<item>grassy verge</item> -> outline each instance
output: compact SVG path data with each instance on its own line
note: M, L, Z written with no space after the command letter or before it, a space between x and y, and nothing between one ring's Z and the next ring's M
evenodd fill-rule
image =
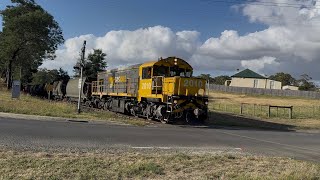
M236 103L260 104L264 104L281 105L286 106L290 105L295 106L311 106L309 105L319 106L319 100L315 99L310 99L295 97L282 97L276 96L256 95L250 95L231 93L221 92L215 91L211 91L209 95L209 98L213 101L217 103L223 103L227 102L235 104Z
M209 124L216 125L238 126L279 129L320 129L320 107L318 102L319 100L282 97L251 96L236 94L232 94L217 92L211 92L210 97L211 101L208 108L212 111ZM289 109L273 108L271 110L271 117L268 119L268 106L265 105L289 106L293 106L293 119L289 119ZM240 107L241 103L247 103L242 106L242 114L240 117Z
M211 94L211 102L209 105L210 110L214 112L210 113L210 118L207 124L212 125L247 127L288 130L303 129L320 129L320 108L314 105L319 101L305 99L281 98L277 97L275 98L262 96L262 97L251 96L213 92ZM141 126L149 124L151 122L144 120L131 117L119 116L111 112L84 112L80 114L77 113L75 105L63 102L59 102L43 100L27 95L22 94L19 100L11 98L11 94L7 91L0 91L0 112L4 112L22 114L37 115L68 118L112 121ZM243 116L239 116L239 111L240 103L253 103L258 104L287 105L294 105L294 109L293 113L294 119L289 119L286 117L288 114L287 110L281 110L277 111L274 109L271 110L272 118L267 118L267 107L258 105L254 106L248 104L244 105L243 112ZM318 115L319 118L311 118L306 116L309 115ZM236 116L229 114L219 114L218 112L235 114ZM304 118L299 117L297 113L304 115ZM311 104L316 108L307 108ZM279 117L275 117L276 113Z
M104 111L106 112L83 112L79 115L77 112L76 106L72 104L69 104L65 102L51 101L39 99L28 95L21 94L20 99L12 99L11 94L7 91L0 91L0 112L4 112L21 114L36 115L57 117L70 118L81 119L98 120L115 121L124 123L129 124L141 126L148 124L150 122L135 118L127 117L118 117L115 113Z
M0 179L320 179L320 165L313 163L300 161L284 158L231 155L220 155L204 154L200 155L176 153L172 154L162 154L148 153L146 154L134 152L117 154L119 153L99 154L88 153L82 154L53 154L43 153L0 151Z

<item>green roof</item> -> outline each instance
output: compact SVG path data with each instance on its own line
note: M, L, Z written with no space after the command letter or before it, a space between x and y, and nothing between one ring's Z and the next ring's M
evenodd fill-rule
M252 78L263 79L267 79L267 78L249 69L246 69L242 71L238 73L237 73L230 77L234 77L247 78Z

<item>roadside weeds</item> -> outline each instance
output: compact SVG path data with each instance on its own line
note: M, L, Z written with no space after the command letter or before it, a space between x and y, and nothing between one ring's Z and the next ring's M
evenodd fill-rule
M107 178L112 179L185 179L269 179L320 179L320 164L294 160L289 158L268 157L245 155L223 154L216 155L212 154L190 154L177 152L169 154L130 152L97 154L95 153L46 153L3 151L0 150L0 179L99 179Z

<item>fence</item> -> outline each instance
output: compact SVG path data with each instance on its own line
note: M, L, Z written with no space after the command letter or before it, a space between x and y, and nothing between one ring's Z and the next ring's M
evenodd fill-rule
M236 87L229 86L219 85L218 85L210 84L210 90L220 91L224 92L235 93L247 94L258 95L280 96L295 97L299 97L316 99L320 99L320 94L319 92L309 91L289 90L266 89L256 88Z
M256 117L267 118L271 118L302 119L306 119L311 118L320 119L320 106L288 106L290 107L278 106L263 105L255 104L233 104L223 103L225 104L219 103L213 103L208 107L212 110L221 112L225 112L229 113Z

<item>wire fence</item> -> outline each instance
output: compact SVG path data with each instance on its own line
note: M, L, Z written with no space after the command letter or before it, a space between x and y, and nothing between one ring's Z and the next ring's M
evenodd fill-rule
M250 116L254 117L267 118L276 118L297 119L320 119L320 106L273 106L269 105L251 104L243 104L245 103L239 104L217 103L215 103L210 105L210 110L221 112L225 112L234 114Z

